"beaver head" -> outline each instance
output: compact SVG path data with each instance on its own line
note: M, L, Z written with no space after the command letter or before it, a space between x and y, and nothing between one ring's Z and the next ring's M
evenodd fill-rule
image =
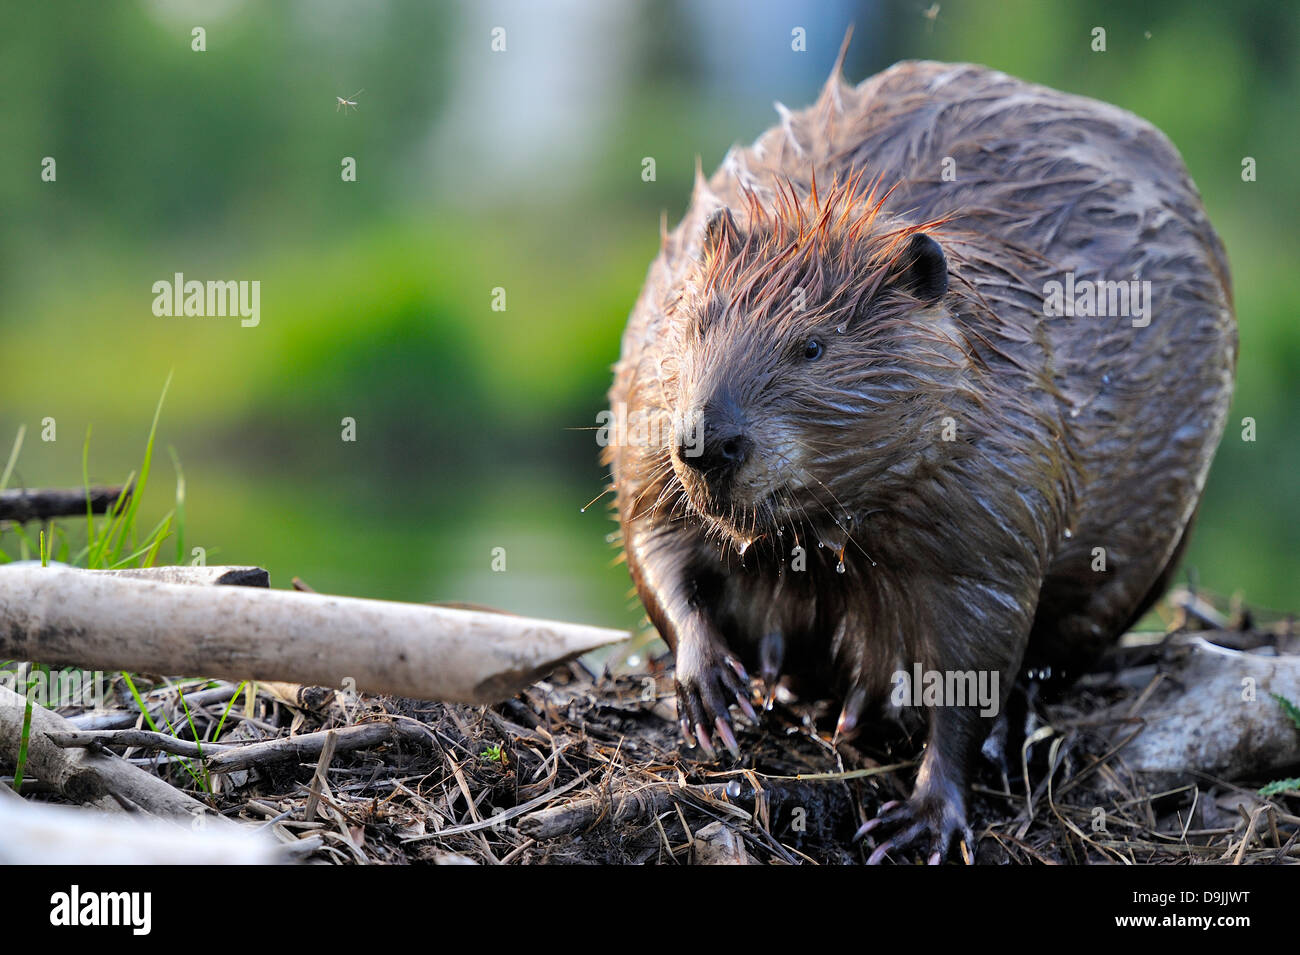
M943 223L907 224L881 214L883 200L855 193L854 181L801 200L791 187L770 214L752 197L739 225L734 210L722 205L707 219L698 255L669 306L673 336L665 371L665 395L672 420L672 472L690 511L741 549L786 525L809 526L822 534L874 506L886 506L890 490L920 479L927 462L934 461L946 401L969 365L969 350L950 310L949 263L943 247L927 230Z

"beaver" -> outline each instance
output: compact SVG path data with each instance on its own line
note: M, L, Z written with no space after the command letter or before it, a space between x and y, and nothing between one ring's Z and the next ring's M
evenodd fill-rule
M681 735L713 759L715 740L737 754L730 705L756 722L749 671L766 683L792 676L840 700L838 738L904 706L929 724L911 798L886 805L860 829L878 842L868 862L915 850L940 863L963 837L973 855L965 808L970 767L1013 683L1027 672L1068 677L1087 667L1160 597L1184 548L1228 409L1235 376L1236 331L1227 258L1180 156L1160 130L1125 110L969 64L902 62L852 87L842 79L843 51L815 104L799 113L777 104L780 122L747 148L733 147L707 182L699 169L688 212L662 243L624 332L609 401L629 431L605 448L627 564L649 619L674 653ZM990 677L997 692L992 709L955 694L896 699L901 674Z

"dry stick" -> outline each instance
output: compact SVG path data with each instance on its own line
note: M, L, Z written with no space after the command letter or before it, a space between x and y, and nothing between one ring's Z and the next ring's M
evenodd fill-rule
M1253 813L1248 814L1243 806L1239 804L1238 810L1246 822L1246 826L1239 849L1236 853L1232 864L1237 865L1241 864L1248 845L1252 838L1259 838L1255 832L1257 821L1261 813L1267 808L1267 804L1257 807Z
M163 752L184 757L207 759L210 771L231 772L259 765L320 754L322 760L332 757L333 747L329 742L332 737L343 752L370 747L388 741L396 733L406 734L385 721L248 744L198 743L151 731L128 730L53 732L47 736L55 745L72 748L91 748L100 745L118 745Z
M315 821L317 805L320 799L322 790L326 783L328 770L335 753L337 742L337 732L332 728L327 733L310 787L309 796L304 809L304 816L307 821Z
M33 705L26 769L30 775L56 786L64 796L81 803L96 802L107 796L121 796L145 811L168 816L207 816L211 824L232 824L222 816L210 814L206 806L153 775L110 753L83 749L67 749L57 745L49 738L51 733L70 733L76 729L60 716L38 705ZM18 759L27 699L0 685L0 754L13 763Z
M1291 834L1286 844L1280 848L1275 856L1272 864L1275 864L1285 856L1291 853L1296 846L1297 840L1300 839L1300 829Z
M144 730L124 729L120 730L53 732L46 735L57 746L75 748L90 748L99 745L132 747L152 751L157 751L188 758L198 758L236 748L227 744L211 743L200 743L182 739L163 733Z
M431 700L487 705L510 697L565 660L627 638L625 631L520 617L391 602L245 587L194 587L104 575L62 567L0 567L0 658L140 672L210 675L233 679L278 680L333 687L350 678L358 690Z
M336 736L336 752L341 753L372 747L389 741L397 731L392 722L379 721L336 729L265 741L243 746L231 746L207 759L207 766L210 772L229 772L286 760L301 760L319 757L331 735Z
M130 490L121 486L93 486L88 488L29 490L19 489L0 491L0 519L20 523L30 521L75 516L84 516L87 512L87 498L89 494L90 512L103 515L126 492L123 503L129 498Z

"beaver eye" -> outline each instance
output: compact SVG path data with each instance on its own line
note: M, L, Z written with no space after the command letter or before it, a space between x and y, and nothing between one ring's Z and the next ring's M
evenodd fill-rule
M806 360L814 361L821 357L824 351L824 346L818 339L809 339L804 347L803 355Z

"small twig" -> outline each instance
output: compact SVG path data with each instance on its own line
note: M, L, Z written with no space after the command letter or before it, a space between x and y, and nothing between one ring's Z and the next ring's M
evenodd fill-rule
M1252 838L1256 837L1255 827L1259 816L1268 806L1264 805L1257 807L1253 813L1248 814L1244 806L1239 804L1238 810L1246 822L1246 828L1240 845L1233 860L1233 865L1240 865L1248 845Z
M311 784L308 799L304 811L306 821L315 821L317 805L320 799L322 790L326 783L326 778L330 764L333 759L337 743L337 730L330 729L327 733Z

